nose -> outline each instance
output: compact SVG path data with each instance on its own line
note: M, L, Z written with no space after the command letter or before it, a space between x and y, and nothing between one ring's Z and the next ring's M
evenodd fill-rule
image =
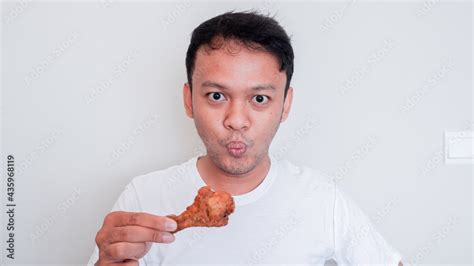
M231 103L227 111L224 123L225 128L236 131L240 131L247 130L250 126L250 121L248 111L244 102L235 102Z

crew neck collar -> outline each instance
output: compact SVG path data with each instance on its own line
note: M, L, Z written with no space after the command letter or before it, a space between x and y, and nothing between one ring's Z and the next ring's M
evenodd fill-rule
M263 180L257 187L250 191L246 193L240 195L236 195L232 196L236 205L236 206L240 206L249 204L256 201L264 195L270 187L276 177L277 173L278 163L276 159L269 153L270 163L270 168L266 176ZM196 190L203 186L207 186L199 173L197 166L197 162L199 157L204 156L204 154L199 154L189 160L191 173L193 177L194 183Z

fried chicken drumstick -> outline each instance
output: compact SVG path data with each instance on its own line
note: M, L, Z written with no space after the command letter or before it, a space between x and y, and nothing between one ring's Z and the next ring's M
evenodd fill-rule
M226 192L213 192L207 185L198 189L198 194L195 198L193 204L187 207L185 211L179 215L167 215L177 222L177 228L173 233L189 227L219 227L227 225L228 221L228 216L234 211L235 207L234 201L231 195Z

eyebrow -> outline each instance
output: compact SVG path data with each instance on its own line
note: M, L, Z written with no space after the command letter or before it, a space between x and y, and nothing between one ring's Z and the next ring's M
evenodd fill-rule
M209 81L205 81L200 85L203 87L211 87L220 89L225 90L229 90L229 88L222 84L220 84L216 82ZM257 91L268 90L276 91L275 87L271 84L260 84L262 85L258 85L251 87L252 92L253 91Z

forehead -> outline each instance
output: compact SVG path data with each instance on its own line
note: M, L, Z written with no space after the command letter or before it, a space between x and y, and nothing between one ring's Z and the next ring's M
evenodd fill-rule
M260 82L273 83L279 87L281 83L285 83L286 79L286 73L280 70L280 66L279 61L276 56L258 47L248 47L240 42L232 40L228 40L219 44L217 47L211 44L211 46L206 45L202 46L197 50L194 70L193 75L193 81L200 82L204 80L222 81L223 82L228 81L235 85L249 86L253 83L262 83Z

